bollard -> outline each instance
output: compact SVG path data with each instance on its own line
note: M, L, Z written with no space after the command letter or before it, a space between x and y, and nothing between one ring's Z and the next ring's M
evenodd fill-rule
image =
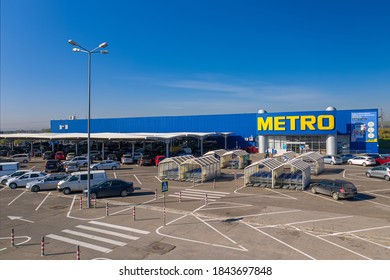
M155 191L155 200L157 200L157 188Z
M106 203L106 216L109 216L109 210L108 203Z
M208 203L208 198L206 193L205 195L205 204L207 207Z
M136 219L136 210L134 205L132 212L133 214L133 221L137 220Z
M11 231L11 246L14 247L15 246L15 242L13 241L15 241L14 234L14 228L12 228Z
M213 185L213 189L215 189L216 185L216 179L214 177Z
M93 205L95 209L96 207L96 198L94 198L94 200Z
M80 211L82 208L82 195L80 198Z
M166 209L164 206L163 211L163 221L165 227L166 224Z
M182 193L183 192L179 191L179 202L182 202Z
M195 177L193 180L193 187L195 187Z
M77 245L76 256L76 260L80 260L80 247L81 246Z
M46 255L44 253L44 235L41 240L41 256L42 256Z

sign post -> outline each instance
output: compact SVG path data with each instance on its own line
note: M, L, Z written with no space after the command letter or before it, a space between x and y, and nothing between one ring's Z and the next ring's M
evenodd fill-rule
M169 191L168 190L168 182L167 180L163 180L162 183L161 188L162 186L162 190L161 190L163 194L163 213L164 211L163 215L164 225L166 225L166 221L165 204L165 192Z

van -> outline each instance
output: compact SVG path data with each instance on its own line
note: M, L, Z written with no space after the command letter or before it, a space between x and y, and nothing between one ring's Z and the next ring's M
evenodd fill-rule
M19 168L19 162L0 162L0 176L8 175L18 170Z
M60 181L57 185L57 190L61 192L61 191L65 194L69 194L74 191L83 191L84 188L87 188L88 175L88 171L81 171L79 172L75 172L73 173L65 179ZM105 171L104 170L100 170L98 171L90 171L90 186L97 184L108 179Z
M28 163L30 159L29 155L27 154L16 154L10 157L10 159L11 159L21 163Z

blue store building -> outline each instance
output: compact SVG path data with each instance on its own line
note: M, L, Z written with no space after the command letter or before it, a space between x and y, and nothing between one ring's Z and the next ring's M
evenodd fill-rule
M264 110L260 110L256 113L213 115L177 116L145 117L97 119L91 119L91 133L154 133L203 132L230 133L226 148L231 149L239 147L256 146L261 153L267 149L274 149L278 153L289 151L300 153L308 151L315 151L325 154L333 154L349 152L363 152L378 153L378 109L337 110L332 106L323 111L287 112L269 113ZM87 133L87 120L71 118L67 120L51 120L51 133Z

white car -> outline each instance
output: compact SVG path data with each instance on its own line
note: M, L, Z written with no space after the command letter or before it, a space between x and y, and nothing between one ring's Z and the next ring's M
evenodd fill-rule
M42 172L32 171L34 172L29 172L22 175L18 177L14 177L7 180L6 185L12 189L14 189L18 187L24 187L26 186L28 182L30 182L43 179L43 178L48 175Z
M121 158L121 163L124 164L130 164L134 163L134 160L132 155L130 154L124 154Z
M28 154L16 154L10 157L10 159L11 159L18 162L23 163L28 163L30 160L30 158Z
M352 165L360 165L365 166L372 165L376 165L376 162L374 158L366 156L357 156L353 158L348 160L348 164Z
M94 170L100 170L109 169L114 170L119 168L120 166L121 165L117 162L112 160L105 160L98 163L94 164L91 165L91 169Z
M33 171L34 170L18 170L8 175L1 176L0 179L0 183L4 185L6 185L7 180L11 178L18 177L26 173Z
M79 165L77 166L82 166L87 167L88 163L88 161L87 157L82 156L78 156L76 157L75 157L69 161L65 161L63 164L66 166L67 164L71 162L76 163Z

